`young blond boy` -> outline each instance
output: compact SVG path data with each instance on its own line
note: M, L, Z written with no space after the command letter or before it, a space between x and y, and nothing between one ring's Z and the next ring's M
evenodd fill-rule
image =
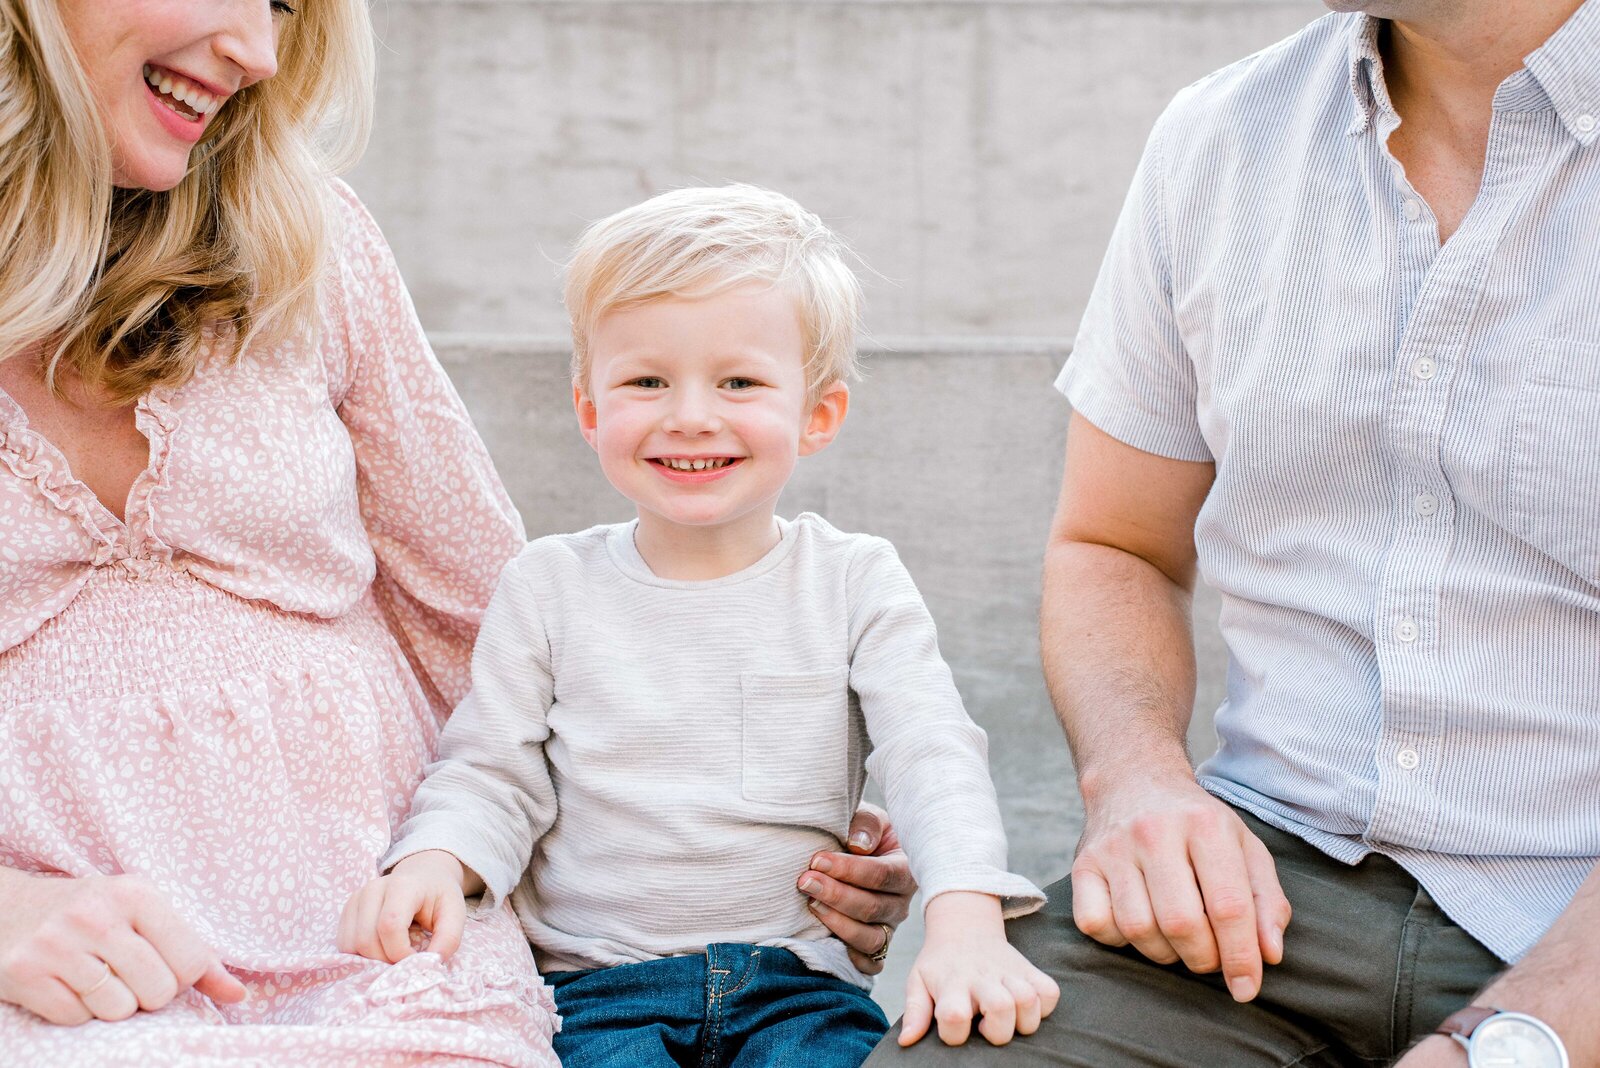
M859 1064L888 1026L843 946L808 909L792 878L816 851L839 847L869 770L879 782L926 899L926 942L909 979L902 1044L918 1040L936 1016L943 1041L962 1043L979 1013L979 1032L995 1044L1035 1029L1059 996L1054 983L1006 944L1002 918L1038 909L1044 895L1005 868L1005 844L981 732L965 714L919 594L887 541L838 531L815 515L777 519L775 505L798 460L831 443L846 416L861 291L836 237L792 200L748 185L672 191L595 224L580 239L566 286L574 340L574 399L580 425L610 483L638 506L636 521L536 540L505 570L474 651L472 691L445 728L441 750L385 863L395 867L355 896L347 912L368 917L397 907L452 939L463 894L482 893L484 909L510 896L564 1017L556 1048L565 1066ZM356 939L383 956L374 933Z

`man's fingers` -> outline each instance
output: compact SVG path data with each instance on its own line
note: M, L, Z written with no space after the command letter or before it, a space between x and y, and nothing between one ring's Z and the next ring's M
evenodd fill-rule
M1112 904L1113 921L1123 937L1149 959L1162 964L1170 964L1179 960L1179 955L1163 934L1158 923L1142 871L1130 864L1112 868L1106 873Z
M856 969L866 975L875 976L884 970L885 966L883 962L874 961L853 948L847 946L847 955Z
M1075 866L1071 873L1073 913L1076 926L1084 934L1105 945L1116 947L1127 945L1128 941L1115 923L1108 883L1099 870L1086 866Z
M1188 855L1180 847L1180 852L1162 855L1157 867L1147 866L1144 870L1147 891L1161 936L1190 970L1199 973L1215 972L1220 966L1220 953L1207 913L1205 902Z
M836 881L859 889L909 897L918 889L903 852L863 856L827 851L814 854L810 867L811 871L827 875Z
M814 900L809 907L815 916L849 947L865 957L872 957L885 947L885 931L877 924L864 924ZM873 971L881 970L881 963Z
M897 926L909 912L910 895L915 888L900 854L898 862L883 857L853 857L829 853L813 857L813 868L800 875L797 885L801 892L860 922L869 923L886 922ZM864 884L882 889L863 889ZM825 871L815 865L826 865Z
M458 894L445 893L436 898L427 923L433 935L428 948L446 961L454 954L461 944L466 914L465 900Z
M1284 933L1292 917L1292 908L1281 887L1271 853L1259 839L1246 828L1242 828L1240 834L1245 863L1253 895L1261 954L1267 964L1277 964L1282 962Z
M903 1013L898 1044L903 1047L912 1045L926 1034L932 1019L933 1007L932 999L920 975L913 970L908 980L905 1009Z
M869 855L878 850L886 832L893 833L886 812L876 806L863 802L852 818L846 840L847 848L851 853ZM884 843L889 850L899 847L897 842Z
M1262 972L1259 932L1256 921L1255 907L1243 850L1236 834L1230 833L1222 836L1198 835L1190 840L1190 855L1199 884L1211 932L1215 937L1220 966L1232 996L1240 1003L1252 999L1259 990Z

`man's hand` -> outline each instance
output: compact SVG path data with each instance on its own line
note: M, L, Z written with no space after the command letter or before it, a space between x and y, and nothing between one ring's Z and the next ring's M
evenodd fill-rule
M1291 908L1279 885L1271 855L1228 806L1208 794L1189 777L1158 783L1145 780L1086 795L1087 821L1072 871L1074 918L1081 932L1109 946L1132 945L1153 961L1167 965L1181 959L1192 971L1206 973L1221 969L1234 998L1242 1003L1255 997L1261 986L1263 963L1279 964Z
M111 1022L161 1008L191 986L217 1002L234 1003L247 997L244 986L224 969L216 953L150 882L136 876L96 876L81 878L42 878L6 870L3 923L0 927L0 1001L12 1002L56 1024L75 1025L97 1018Z
M916 885L887 814L875 806L863 804L851 822L846 852L819 852L813 856L809 869L798 878L798 888L813 899L810 906L820 921L847 944L851 961L865 974L878 974L884 965L870 958L887 946L888 935L880 923L892 929L905 920Z

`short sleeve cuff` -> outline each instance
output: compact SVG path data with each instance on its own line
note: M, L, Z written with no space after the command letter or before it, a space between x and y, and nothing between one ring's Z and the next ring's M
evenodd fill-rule
M1075 412L1106 434L1141 451L1175 460L1210 463L1214 457L1200 430L1193 408L1177 414L1164 412L1144 403L1130 391L1109 387L1097 378L1090 354L1077 347L1055 380L1055 386L1070 402Z

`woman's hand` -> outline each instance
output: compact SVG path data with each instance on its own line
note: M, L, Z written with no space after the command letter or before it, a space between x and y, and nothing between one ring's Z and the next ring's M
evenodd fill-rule
M466 916L464 890L469 881L476 882L456 856L441 850L427 850L403 858L388 874L373 880L351 897L342 913L337 941L338 950L393 964L413 954L410 930L414 922L432 932L427 949L447 959L459 948Z
M812 859L810 868L799 877L798 888L812 898L811 907L821 922L846 943L852 963L865 974L876 974L884 969L881 959L873 959L886 950L893 929L906 918L916 885L887 814L875 806L863 803L851 823L846 852L818 852Z
M921 1039L935 1021L939 1037L947 1046L966 1043L975 1016L981 1016L977 1031L993 1045L1006 1045L1015 1034L1031 1035L1054 1010L1060 997L1058 984L1007 943L999 900L991 895L966 892L940 893L926 908L927 937L909 976L899 1044L906 1047Z
M220 959L150 882L137 876L41 877L3 869L0 892L0 1000L19 1005L56 1024L76 1025L94 1018L110 1021L126 1019L139 1010L156 1011L191 986L218 1003L235 1003L247 997L245 987L222 967Z

